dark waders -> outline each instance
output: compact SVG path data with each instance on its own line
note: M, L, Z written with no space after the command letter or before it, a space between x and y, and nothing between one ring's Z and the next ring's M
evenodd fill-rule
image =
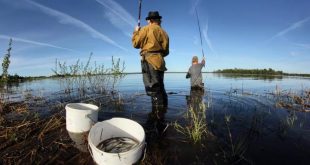
M155 106L162 106L167 107L168 103L167 93L166 93L164 85L164 71L159 71L154 69L152 65L150 64L145 60L141 60L141 64L143 77L143 81L145 86L145 90L148 96L151 96L152 100L152 105Z
M159 71L154 69L152 65L150 64L143 58L143 60L141 60L141 65L143 77L143 81L145 86L145 90L148 96L151 96L152 104L152 111L148 116L146 127L149 130L156 130L158 136L163 136L168 126L168 125L165 120L165 114L167 111L168 100L164 85L164 71Z

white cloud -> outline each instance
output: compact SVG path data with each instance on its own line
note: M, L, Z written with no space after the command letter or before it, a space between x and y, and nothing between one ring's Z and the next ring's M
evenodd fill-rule
M306 49L310 49L310 44L294 43L294 45L295 45L302 48Z
M114 14L110 16L115 16L120 19L124 22L125 22L132 27L134 27L136 22L132 15L124 9L121 5L116 2L112 0L95 0L102 5L107 9L110 10L108 11ZM110 18L113 19L115 18Z
M121 5L116 2L112 0L96 0L98 3L102 5L106 9L105 12L105 17L110 21L112 25L119 29L127 36L131 37L131 33L136 24L136 21L131 14L124 9Z
M89 33L92 37L100 39L123 50L128 51L117 43L113 40L105 35L99 32L87 24L73 17L61 12L50 8L33 1L29 0L26 1L37 7L43 12L49 15L57 18L60 23L73 25Z
M299 52L292 51L291 53L290 51L290 56L297 57L295 56L300 56L302 54Z
M201 0L192 0L191 9L190 10L190 14L194 14L197 7L200 1Z
M269 41L270 41L278 37L284 36L285 35L290 32L295 30L296 29L301 27L310 20L310 17L307 17L307 18L300 20L290 25L290 26L283 30L279 32L269 39Z
M72 49L67 48L54 45L42 42L35 41L24 39L11 36L4 35L0 35L0 38L2 39L6 39L10 40L8 39L12 38L13 42L21 42L31 44L42 46L44 46L54 48L61 49L74 52L78 52Z
M209 25L208 22L207 22L204 29L202 31L203 35L208 47L213 54L216 54L216 52L213 47L213 45L208 35L208 31L209 27L208 29Z

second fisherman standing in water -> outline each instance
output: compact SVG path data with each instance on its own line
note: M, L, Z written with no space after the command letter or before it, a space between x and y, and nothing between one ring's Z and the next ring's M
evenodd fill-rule
M167 107L168 103L168 100L164 85L164 73L166 70L164 58L169 54L169 38L166 32L162 29L161 24L161 17L158 11L150 11L146 19L149 24L141 28L138 26L136 27L132 37L132 41L133 47L139 49L140 47L141 64L144 84L147 95L152 96L152 106L160 106Z
M192 60L192 64L187 73L186 78L190 78L191 86L191 90L204 90L204 85L202 77L202 69L205 65L205 60L204 56L201 62L202 63L198 63L198 58L197 56L193 56Z

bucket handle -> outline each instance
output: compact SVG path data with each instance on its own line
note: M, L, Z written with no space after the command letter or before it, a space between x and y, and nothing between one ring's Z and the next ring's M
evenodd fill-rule
M146 156L147 144L148 143L144 142L145 147L144 148L143 157L141 161L145 161L144 160Z
M93 122L94 125L96 122L97 121L95 121L91 118L91 114L87 114L87 115L84 116L88 118Z
M88 143L87 147L88 145L88 149L90 154L92 158L94 158L93 155L90 145Z

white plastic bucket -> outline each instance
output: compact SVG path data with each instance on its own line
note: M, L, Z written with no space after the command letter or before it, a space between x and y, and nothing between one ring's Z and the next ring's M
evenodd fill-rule
M141 157L143 153L145 145L145 133L143 127L138 123L132 120L124 118L113 118L111 119L96 123L91 129L89 133L88 138L89 149L92 156L95 162L100 165L104 164L111 165L130 165L138 161ZM135 139L139 142L139 145L128 151L120 153L108 153L98 149L96 146L101 142L112 137L126 137L130 138Z
M88 147L87 141L87 137L89 132L77 133L68 132L69 136L74 143L74 147L78 149L83 152L88 152L87 145Z
M65 106L66 111L66 128L69 132L76 133L80 133L89 131L94 123L96 123L98 119L98 108L96 105L81 103L70 103Z

